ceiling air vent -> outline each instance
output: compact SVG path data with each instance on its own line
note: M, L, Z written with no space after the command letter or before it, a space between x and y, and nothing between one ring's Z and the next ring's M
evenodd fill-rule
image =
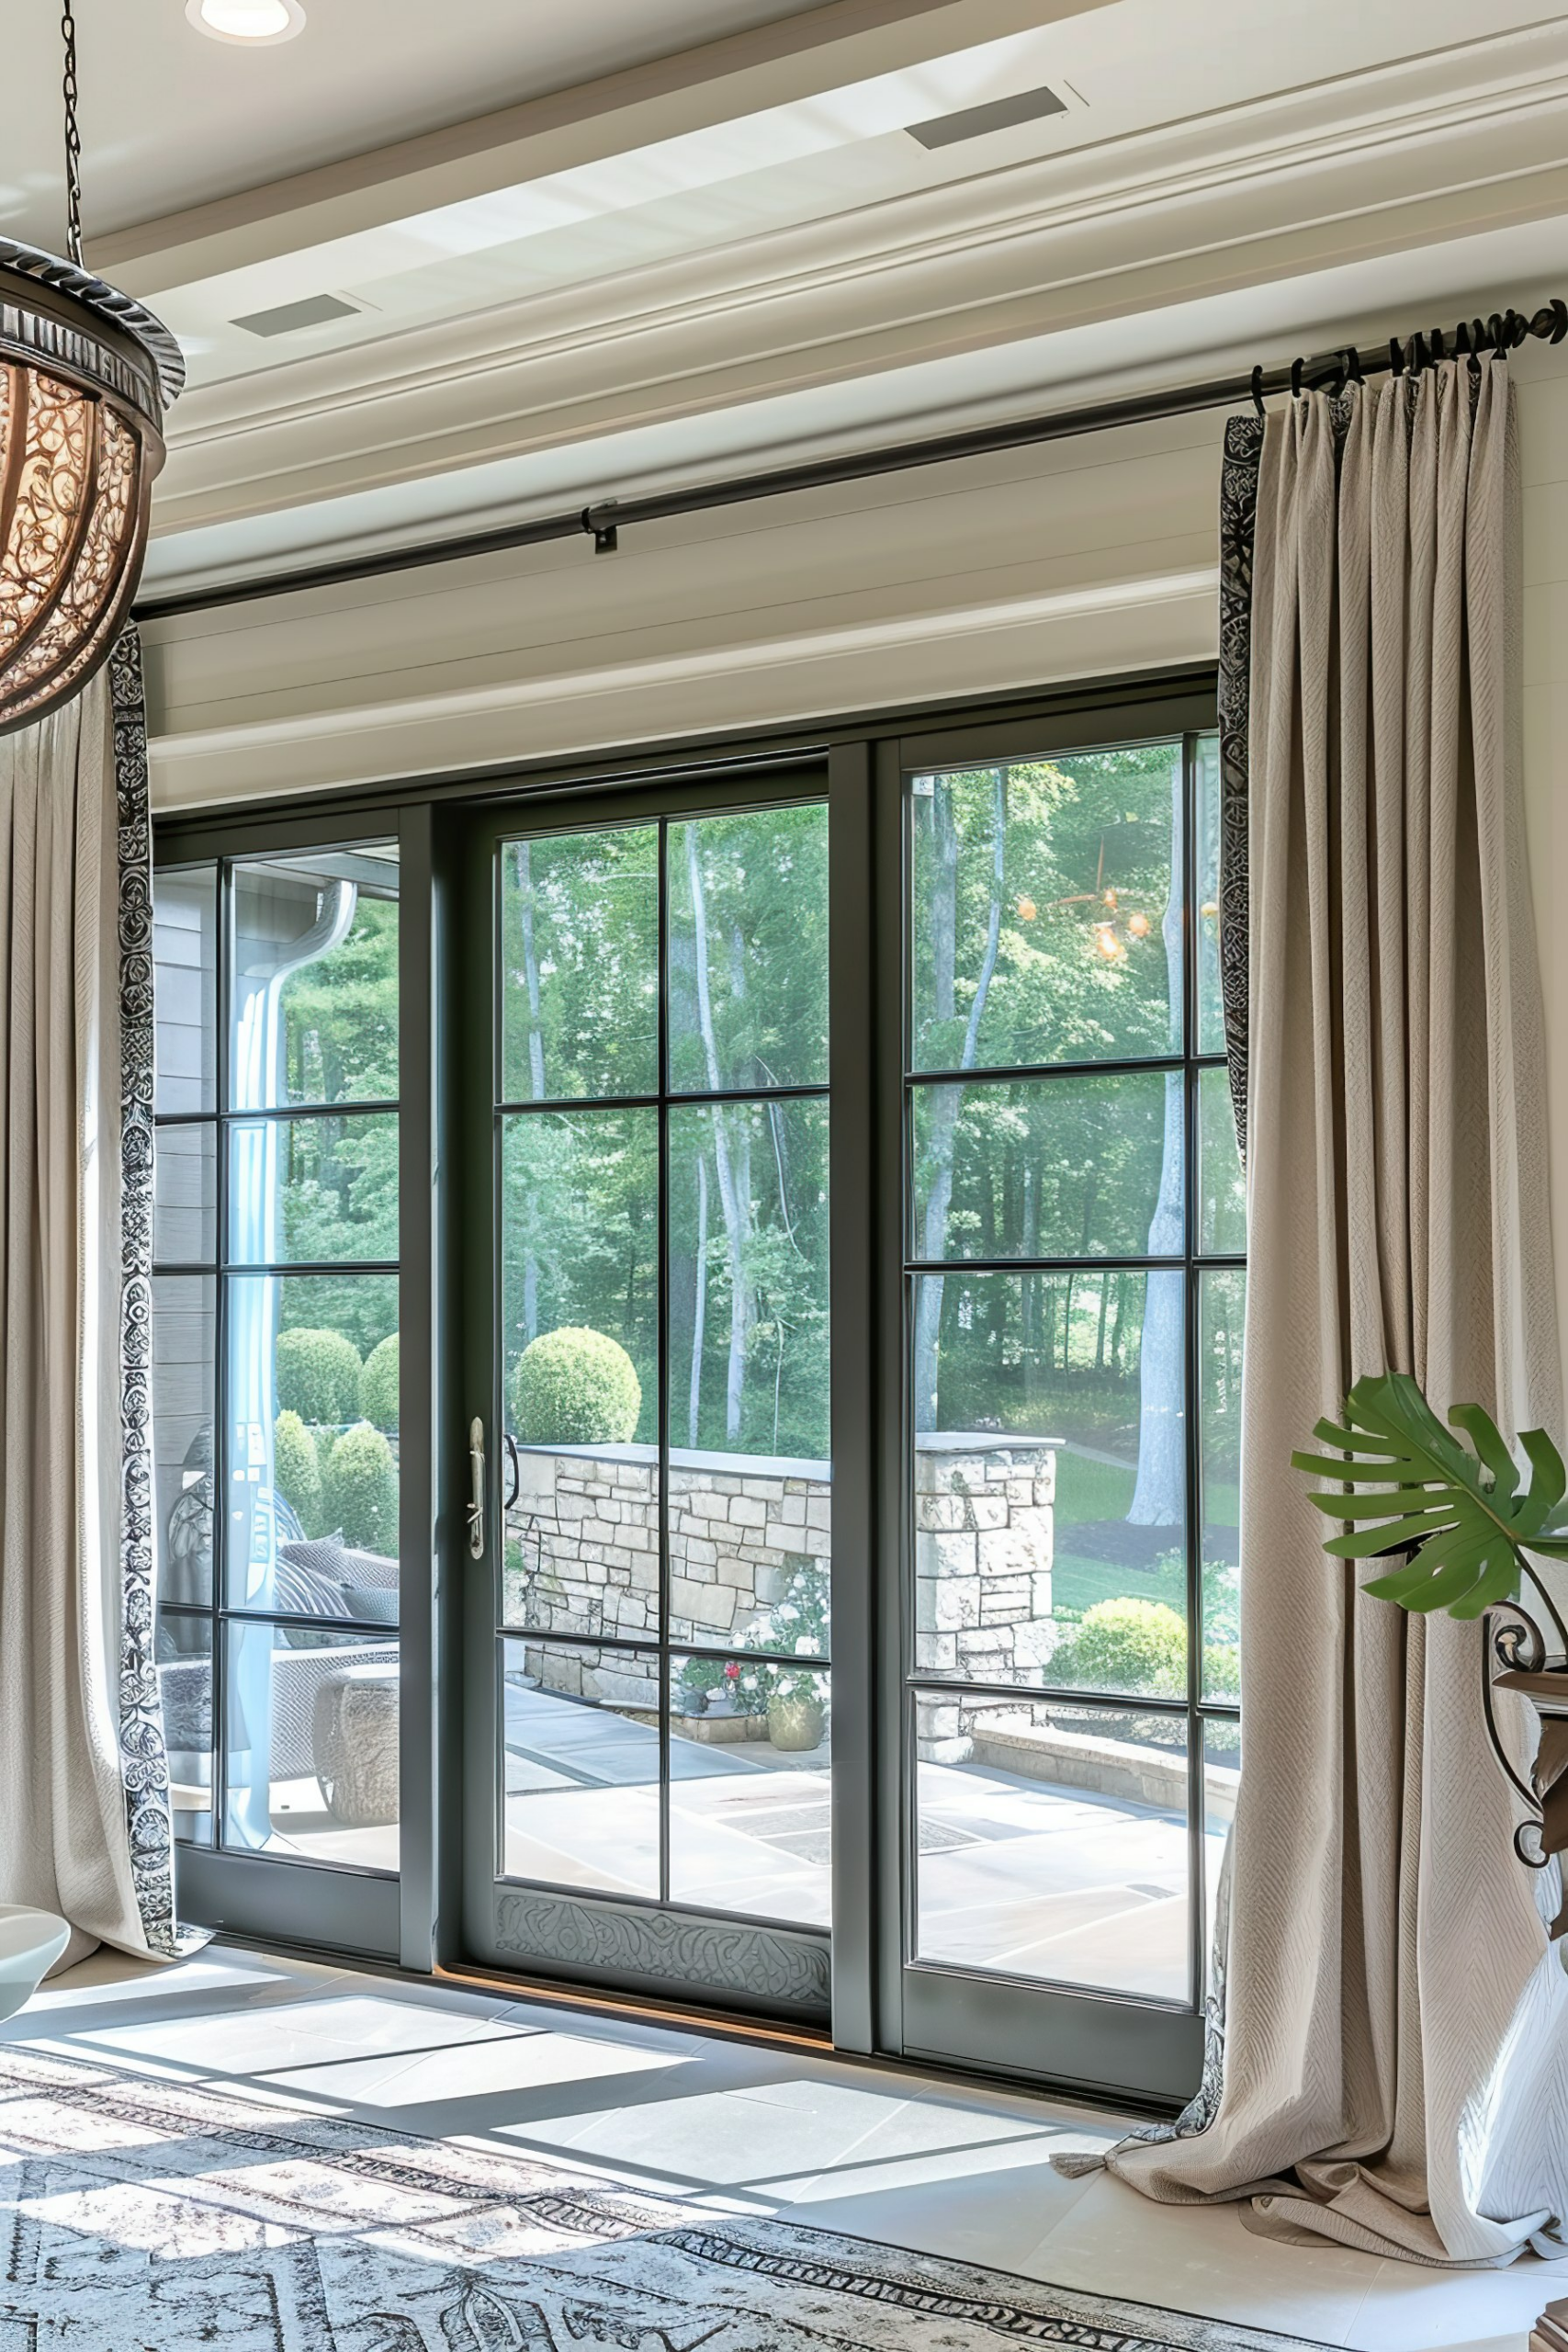
M936 149L1067 111L1066 102L1050 88L1043 86L907 126L909 135L928 149Z
M273 337L317 326L358 314L358 306L332 294L319 294L235 319L231 323L257 336Z

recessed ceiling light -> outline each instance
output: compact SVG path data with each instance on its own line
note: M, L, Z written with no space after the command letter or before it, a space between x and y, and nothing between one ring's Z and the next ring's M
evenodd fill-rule
M304 28L307 17L299 0L186 0L186 17L197 28L215 40L249 45L270 44L291 39Z

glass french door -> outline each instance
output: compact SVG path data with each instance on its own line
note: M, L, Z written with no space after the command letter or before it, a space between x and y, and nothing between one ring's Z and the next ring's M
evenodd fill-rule
M466 861L462 1203L465 1305L464 1927L469 1954L495 1965L816 2020L829 2015L832 1892L831 1439L829 1251L829 815L822 775L797 775L695 799L674 793L521 807L471 829Z

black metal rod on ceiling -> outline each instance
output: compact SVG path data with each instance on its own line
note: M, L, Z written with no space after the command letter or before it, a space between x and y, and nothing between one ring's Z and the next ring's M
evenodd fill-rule
M133 616L143 623L589 536L598 553L615 552L622 528L1222 407L1252 401L1260 413L1269 396L1344 386L1376 372L1415 373L1443 359L1508 350L1533 337L1557 344L1568 336L1568 303L1558 298L1528 316L1513 311L1411 336L1362 355L1352 345L1247 377L1212 379L958 431L622 500L610 498L570 512L141 599Z

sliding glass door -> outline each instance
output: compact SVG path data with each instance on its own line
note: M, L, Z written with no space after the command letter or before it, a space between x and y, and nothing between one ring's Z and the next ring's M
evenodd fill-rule
M1216 943L1217 766L1213 737L1181 728L1091 745L998 734L906 746L900 780L903 1239L893 1327L905 1396L900 1706L906 1945L899 1992L904 2048L989 2065L1017 2064L1059 2077L1179 2097L1199 2063L1213 1886L1237 1775L1235 1478L1244 1219L1240 1169L1224 1065Z
M153 1347L160 1671L186 1911L245 1933L554 1981L830 2030L838 2045L1175 2102L1197 2083L1218 1859L1238 1786L1237 1440L1246 1219L1220 1034L1213 697L1154 686L1114 706L1085 693L1007 723L608 786L406 801L346 829L321 811L190 822L166 836L157 875L158 1169Z
M470 1544L465 1917L470 1948L491 1962L793 2013L827 2014L830 1920L831 1580L829 1225L828 813L819 779L795 777L738 802L662 796L612 808L531 808L480 830L468 868L469 1102L463 1189L469 1325Z

